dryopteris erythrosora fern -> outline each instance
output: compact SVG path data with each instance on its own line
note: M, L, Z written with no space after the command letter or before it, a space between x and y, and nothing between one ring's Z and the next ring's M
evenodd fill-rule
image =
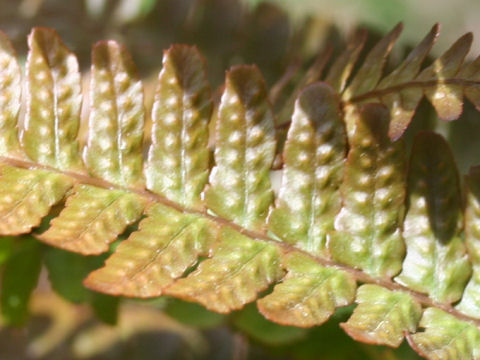
M108 294L151 298L165 294L197 302L214 311L228 313L256 300L259 294L275 283L274 290L257 301L260 312L273 322L300 327L320 326L339 307L358 302L353 315L342 327L356 340L397 347L406 336L413 348L428 359L480 359L480 293L478 241L480 175L476 168L466 178L466 204L463 212L458 173L447 143L438 135L427 131L417 135L407 172L402 135L424 94L444 120L453 120L461 114L464 95L479 108L480 60L462 64L473 38L468 34L458 40L444 55L422 70L421 66L438 33L437 25L392 74L382 76L383 65L401 29L399 25L372 49L352 80L350 76L366 37L360 33L321 78L324 61L319 61L280 112L276 123L261 74L255 66L236 66L227 73L224 91L218 106L213 105L201 55L192 47L177 45L166 51L151 113L152 127L148 155L144 166L143 141L145 117L142 84L126 49L112 41L98 43L93 47L88 112L88 133L81 157L82 139L78 139L82 95L78 63L53 30L37 28L30 34L24 94L21 102L21 71L12 48L4 34L0 38L0 163L0 235L31 234L48 244L85 255L104 253L115 239L144 215L137 230L120 243L103 267L87 276L86 286ZM291 120L283 150L282 187L275 198L270 182L270 173L278 145L275 128L284 129ZM46 231L36 229L54 206L67 199ZM211 117L216 122L210 143L208 130ZM214 144L212 161L208 143Z

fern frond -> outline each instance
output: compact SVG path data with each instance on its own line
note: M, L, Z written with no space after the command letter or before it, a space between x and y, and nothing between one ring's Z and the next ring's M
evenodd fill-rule
M213 106L203 58L195 47L173 45L165 54L151 114L153 125L147 159L144 164L143 140L146 111L143 102L143 87L127 49L110 40L93 46L87 141L81 157L78 135L80 116L80 80L76 59L52 30L36 28L29 37L30 51L27 62L25 119L17 119L20 102L20 71L12 49L4 35L0 39L0 99L6 100L0 115L0 235L29 234L50 245L85 255L105 253L130 224L140 223L112 252L103 267L89 274L84 283L91 289L113 295L147 298L165 294L200 303L208 309L226 314L256 300L261 313L269 320L286 325L309 327L324 324L337 308L358 302L352 317L341 327L358 341L398 347L406 336L414 349L429 359L480 359L478 255L478 168L468 176L464 246L459 174L448 146L439 134L425 133L418 134L407 171L402 139L394 141L404 129L424 94L446 120L460 115L463 93L475 100L479 60L462 66L472 38L466 34L432 65L419 71L438 33L437 25L397 69L382 79L382 68L401 29L399 25L373 48L352 80L348 81L365 39L361 32L329 70L325 82L310 84L295 95L292 118L283 152L282 186L275 196L270 179L278 137L265 83L257 66L236 66L229 71L215 120L213 162L208 145ZM324 62L318 61L313 75L320 73ZM17 123L21 131L21 149L17 144ZM51 207L64 207L58 214ZM53 219L40 225L50 214ZM404 108L402 98L409 98Z
M354 36L345 50L333 64L324 79L340 94L344 111L348 112L350 107L372 102L384 104L390 111L389 137L393 140L399 139L409 125L422 98L426 97L433 106L442 120L449 121L458 119L463 111L463 98L467 97L478 109L480 105L478 91L480 57L470 62L464 62L470 48L473 38L471 33L467 33L459 39L440 57L427 67L422 69L423 64L438 36L440 28L437 23L419 44L412 50L405 60L387 75L383 75L383 68L391 50L402 30L401 23L375 45L369 52L356 73L352 76L353 69L358 60L365 41L365 33L359 32ZM280 113L277 125L283 127L290 122L291 105L285 104L285 108Z

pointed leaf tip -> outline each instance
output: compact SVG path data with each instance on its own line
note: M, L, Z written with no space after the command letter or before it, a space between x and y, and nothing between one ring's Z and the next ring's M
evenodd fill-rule
M371 49L351 83L342 95L343 100L347 100L373 90L377 85L381 78L385 62L399 36L403 29L402 23L399 23L391 32L386 35Z
M343 92L352 72L355 65L365 44L367 37L367 30L361 29L355 33L349 41L346 48L333 63L324 81L331 85L333 89L339 93Z

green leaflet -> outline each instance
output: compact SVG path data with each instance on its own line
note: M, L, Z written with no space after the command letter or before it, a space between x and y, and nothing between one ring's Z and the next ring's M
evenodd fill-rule
M403 341L405 332L413 332L416 330L422 314L422 310L421 305L414 300L409 294L399 291L391 291L380 286L367 284L362 286L358 289L356 301L359 305L355 309L352 315L347 322L341 324L342 328L355 340L378 345L386 345L394 347L398 347Z
M465 178L466 188L466 205L464 221L465 240L468 251L469 258L473 266L473 270L472 275L463 293L460 303L456 305L456 308L463 313L476 318L480 318L480 221L480 167L471 168L469 175Z
M273 200L273 193L270 186L269 174L275 154L275 134L273 116L267 97L267 93L263 79L257 67L253 66L239 66L233 68L227 74L225 88L219 108L215 140L215 166L212 170L209 180L210 184L205 193L205 200L208 207L216 214L226 218L247 229L262 229L270 206Z
M323 324L335 311L337 307L345 306L351 303L355 297L356 285L355 280L348 274L338 269L325 267L320 265L312 259L305 255L297 252L293 252L286 255L283 262L288 271L282 282L276 285L272 293L257 301L260 312L268 319L280 324L301 327L309 327Z
M26 99L27 105L22 135L22 142L23 148L30 159L41 164L48 165L61 170L79 170L82 166L80 160L77 138L80 119L81 101L81 82L78 63L75 55L68 50L54 30L42 28L34 28L29 36L28 41L30 50L28 56L26 67L27 86Z
M73 183L71 179L66 176L42 170L27 169L23 169L12 167L5 165L0 165L0 235L15 235L29 233L33 227L39 226L43 218L48 214L52 206L62 200L68 190L72 187Z
M418 134L413 147L408 177L408 193L409 207L405 218L403 234L406 242L407 252L402 271L395 281L414 290L428 294L433 300L444 303L451 303L460 299L466 282L471 272L464 245L460 236L461 223L462 219L458 175L453 158L447 143L440 135L428 132Z
M79 185L74 188L74 194L67 199L65 206L60 215L52 220L50 228L39 236L41 240L48 244L67 250L87 255L94 255L108 251L110 244L130 225L139 219L146 204L145 198L122 190L110 190L87 185Z
M312 254L327 256L326 245L327 233L333 230L333 219L340 209L340 200L337 193L342 179L346 144L345 130L340 116L338 100L330 87L323 83L316 83L303 90L297 100L294 113L283 153L284 164L282 184L275 208L269 218L269 229L284 241L294 244Z
M207 255L210 245L216 238L216 226L200 215L183 214L177 211L159 204L150 207L146 213L147 218L140 222L138 231L132 234L118 246L115 252L106 262L104 267L90 274L86 282L87 286L95 290L115 295L121 295L133 297L149 297L160 296L165 288L177 278L181 277L187 269L196 263L199 255Z
M14 155L19 149L17 129L16 124L21 102L21 70L16 58L16 55L11 43L5 34L0 31L0 108L2 109L0 115L0 156Z
M84 151L84 160L90 172L95 176L121 186L138 187L143 186L142 165L143 161L142 150L143 133L145 113L143 101L143 88L130 55L124 47L113 41L103 41L97 43L92 50L92 64L90 90L90 104L89 127L87 145Z
M391 32L383 37L368 54L351 83L343 93L342 97L344 100L348 100L356 96L372 90L376 87L382 76L383 68L390 52L403 29L403 24L398 24Z
M344 205L335 220L335 231L331 235L328 246L332 256L336 261L361 269L371 276L382 277L392 277L400 271L404 252L404 245L400 230L404 211L405 189L404 175L405 171L404 148L402 141L391 142L387 136L388 126L388 109L377 104L368 104L350 114L351 129L350 146L345 171L345 176L340 189Z
M254 301L260 292L266 289L268 285L280 279L283 274L280 264L280 258L279 249L274 245L264 242L256 241L241 234L229 228L222 228L220 241L211 258L202 262L196 270L185 278L177 280L173 285L166 289L167 294L191 301L196 301L210 310L221 313L227 313L241 308L247 303Z
M419 325L420 327L425 329L425 331L410 335L408 339L411 346L422 356L430 360L476 360L480 359L480 332L478 328L466 321L462 321L447 313L436 308L427 308L424 313Z
M159 75L158 83L152 113L153 126L152 131L152 145L150 146L146 168L147 188L183 206L190 207L201 207L200 195L208 179L209 165L208 132L208 124L212 111L212 104L210 91L205 72L205 63L197 48L177 45L172 47L165 53L163 61L163 68Z
M19 238L15 251L5 264L2 274L1 282L0 301L1 305L0 307L3 320L7 325L20 326L26 321L28 314L28 305L31 294L37 283L41 268L42 254L42 247L36 240L28 236Z

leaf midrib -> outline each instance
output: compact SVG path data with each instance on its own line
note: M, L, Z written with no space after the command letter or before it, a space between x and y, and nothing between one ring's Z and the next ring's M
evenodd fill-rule
M115 190L121 190L135 194L144 198L149 202L154 202L159 203L183 213L190 214L199 215L223 226L227 226L240 233L251 238L255 241L261 241L271 244L275 246L284 253L298 252L307 256L322 266L333 268L344 271L350 274L356 281L364 283L375 284L393 291L401 291L408 294L425 307L432 307L440 309L461 320L470 322L480 328L480 320L462 313L448 304L438 303L426 295L412 290L407 287L385 278L375 278L360 270L321 257L315 256L303 250L285 242L280 242L268 236L262 232L247 229L240 226L227 219L211 214L206 210L202 210L184 207L162 196L143 189L121 186L102 179L96 178L80 173L72 171L64 171L50 166L10 157L0 156L0 163L9 166L26 169L32 169L44 170L69 177L81 184L90 185L106 189Z
M443 79L428 80L424 81L414 80L402 83L381 89L375 89L353 97L350 99L341 101L341 107L343 108L360 103L366 102L373 99L381 99L381 98L391 94L397 94L401 96L404 90L419 88L423 89L424 88L435 87L441 85L455 85L467 88L480 86L480 81L463 79L461 78L447 78ZM290 125L291 121L287 121L276 126L276 128L286 128Z
M350 104L362 102L368 100L368 99L379 98L389 94L396 93L401 94L402 90L405 90L409 88L419 88L432 87L440 85L456 85L468 88L469 87L480 86L480 81L470 80L459 78L447 78L443 79L439 79L422 81L420 80L414 80L402 83L395 85L382 89L375 89L353 97L350 99L344 102L344 106Z

